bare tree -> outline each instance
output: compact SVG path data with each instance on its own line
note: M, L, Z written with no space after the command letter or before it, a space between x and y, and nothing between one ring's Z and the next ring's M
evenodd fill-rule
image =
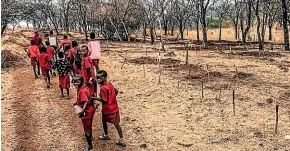
M289 35L288 22L289 24L288 17L288 12L287 1L285 0L281 0L282 4L283 15L283 19L284 35L284 47L285 51L289 51Z
M216 12L219 18L219 41L221 41L222 37L222 24L226 16L229 12L230 4L230 0L221 0L217 1L213 7L215 12Z

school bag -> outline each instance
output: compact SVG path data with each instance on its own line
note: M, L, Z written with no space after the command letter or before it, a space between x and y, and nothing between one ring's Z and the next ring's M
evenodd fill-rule
M76 49L76 56L74 60L75 60L75 62L76 66L80 69L81 68L82 60L82 55L81 51L77 48Z

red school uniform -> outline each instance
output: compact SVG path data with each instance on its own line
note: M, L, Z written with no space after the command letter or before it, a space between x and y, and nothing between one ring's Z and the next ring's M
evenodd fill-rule
M90 89L92 93L95 93L94 87L92 83L89 83L89 79L91 78L95 79L94 71L92 74L90 71L88 73L88 69L89 70L94 68L92 62L92 61L88 55L87 55L83 57L82 62L81 72L83 77L84 77L84 82L88 87Z
M30 56L31 65L36 65L37 60L40 53L39 54L39 49L37 45L32 45L27 47L28 51L29 52L27 52Z
M51 68L51 67L49 59L48 54L44 52L42 52L39 56L39 61L42 72L42 75L46 75L47 74L47 70L48 72Z
M40 49L40 47L42 43L42 38L38 35L39 36L35 36L32 38L35 42L36 44Z
M59 45L58 48L61 49L64 45L65 44L69 44L70 48L72 48L72 41L67 39L62 39L64 40L61 40Z
M102 86L101 84L100 92L100 96L104 101L108 101L102 105L102 113L105 114L109 114L118 112L119 110L116 98L116 91L117 91L114 87L110 82L105 82Z
M91 94L91 93L87 86L81 86L78 90L77 96L77 100L76 104L82 108L83 108L85 103L88 101L89 101L87 106L85 110L85 115L81 117L84 130L84 132L88 132L88 133L92 131L92 123L93 117L95 113L95 108L93 104L90 100L92 95Z
M49 46L47 48L47 52L49 59L49 60L54 59L55 52L53 47Z

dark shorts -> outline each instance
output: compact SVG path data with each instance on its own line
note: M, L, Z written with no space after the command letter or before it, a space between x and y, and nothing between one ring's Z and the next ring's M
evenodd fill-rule
M105 121L109 123L115 124L119 124L120 122L120 118L119 111L115 113L106 114L102 114L102 118L104 122Z
M89 133L92 132L92 126L93 118L88 118L90 119L82 119L82 122L84 130L85 133Z
M92 62L93 66L99 66L99 59L92 59Z
M44 76L45 76L49 74L50 69L41 69L43 77Z
M37 57L32 57L30 58L31 64L32 66L37 65L37 61L38 61Z
M70 79L69 75L62 75L64 76L59 76L59 87L62 88L66 89L70 88Z

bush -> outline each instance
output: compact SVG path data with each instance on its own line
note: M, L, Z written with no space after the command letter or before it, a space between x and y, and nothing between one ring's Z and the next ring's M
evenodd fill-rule
M5 49L1 51L1 67L4 68L8 68L14 66L23 65L25 62L23 57L19 54L14 54L9 50L7 50Z
M206 18L207 26L209 29L218 28L219 28L219 18L211 18L213 19L209 18Z

